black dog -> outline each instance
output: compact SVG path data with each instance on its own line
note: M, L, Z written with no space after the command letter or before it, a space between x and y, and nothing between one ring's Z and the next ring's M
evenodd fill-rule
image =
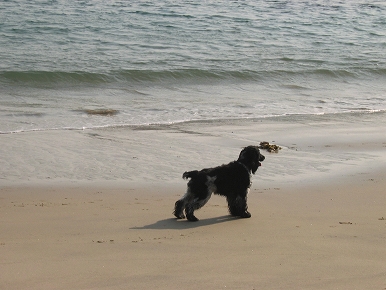
M197 170L183 173L183 179L191 178L187 185L187 192L182 198L175 203L174 215L179 219L185 218L184 211L185 209L186 218L190 221L199 221L194 215L194 211L204 206L208 201L213 193L221 195L226 197L230 214L234 216L238 216L244 218L248 218L252 216L247 209L247 196L251 183L251 176L254 174L265 158L260 152L257 146L247 146L240 153L238 160L225 165L222 165L217 167L204 169L200 171Z

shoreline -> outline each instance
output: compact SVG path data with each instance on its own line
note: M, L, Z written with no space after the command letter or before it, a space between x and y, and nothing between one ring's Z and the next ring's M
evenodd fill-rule
M264 140L282 147L278 154L263 151L267 158L255 177L261 182L302 182L336 178L340 178L346 174L352 174L368 167L372 170L383 167L386 162L386 140L382 134L386 120L386 113L362 114L353 114L335 119L330 116L304 116L249 120L231 120L220 122L198 122L136 128L119 127L113 128L76 131L55 131L27 132L20 134L8 134L0 136L0 152L3 160L0 169L0 185L21 185L55 183L64 184L68 183L85 184L96 182L128 183L133 182L145 183L154 182L175 184L181 181L182 172L190 170L216 166L235 160L242 148L248 145L257 145Z
M338 121L336 122L351 120L360 117L370 120L379 116L384 119L386 111L381 109L377 110L362 109L364 110L350 111L346 111L330 113L317 113L309 114L301 113L278 115L255 117L251 118L247 117L241 118L234 117L230 118L201 119L197 119L156 123L132 124L119 124L103 125L92 127L64 127L40 128L24 129L4 131L0 131L0 135L17 134L63 131L90 131L124 129L136 131L139 130L165 130L173 128L194 125L201 125L208 126L212 125L216 126L220 124L242 124L262 122L296 123L300 121L310 122L327 121ZM110 117L119 114L119 110L103 108L104 109L84 109L85 114L93 115L105 116ZM74 110L77 111L83 111L81 110Z

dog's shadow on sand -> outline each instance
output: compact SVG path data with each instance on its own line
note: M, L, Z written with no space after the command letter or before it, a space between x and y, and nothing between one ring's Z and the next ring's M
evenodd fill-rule
M239 218L228 215L224 216L216 217L205 219L200 219L199 221L193 222L187 221L186 219L180 220L175 218L171 218L160 220L152 224L141 226L136 226L129 229L156 229L160 230L165 229L176 229L174 230L193 228L201 227L233 221L239 219Z

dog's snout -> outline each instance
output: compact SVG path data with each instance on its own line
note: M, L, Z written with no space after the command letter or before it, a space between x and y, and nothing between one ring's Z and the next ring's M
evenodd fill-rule
M265 160L265 156L261 154L260 155L259 162L260 160L260 162Z

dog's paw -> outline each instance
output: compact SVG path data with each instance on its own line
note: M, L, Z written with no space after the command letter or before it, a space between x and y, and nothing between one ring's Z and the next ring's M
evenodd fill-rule
M179 214L174 214L177 219L185 219L185 215L183 214L181 214L177 215Z
M198 221L199 221L199 219L193 215L189 215L191 216L187 216L187 218L188 220L193 222Z
M251 214L247 211L246 211L239 216L242 218L250 218L251 216Z

